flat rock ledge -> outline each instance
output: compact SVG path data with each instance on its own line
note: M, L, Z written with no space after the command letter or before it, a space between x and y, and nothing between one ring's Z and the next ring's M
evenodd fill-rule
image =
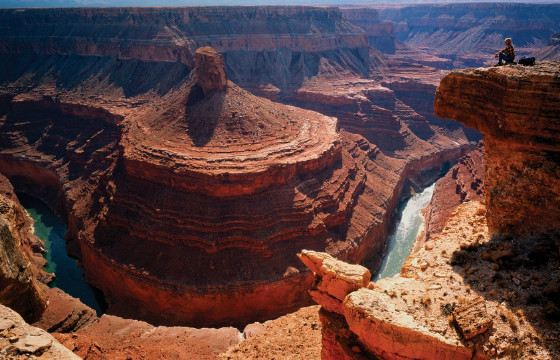
M485 145L486 198L490 231L495 235L520 236L556 233L560 225L560 169L559 165L560 151L560 62L543 62L531 67L513 66L467 69L453 71L443 78L436 93L435 112L439 116L456 120L483 133Z
M489 232L484 204L472 199L456 207L440 232L433 233L429 240L418 245L408 257L399 275L370 282L369 270L359 265L347 264L323 253L302 250L299 258L314 272L315 278L310 294L321 307L320 316L322 327L322 359L367 359L372 357L384 359L522 359L526 358L548 360L559 358L560 327L557 319L560 312L554 303L560 287L556 269L560 261L560 242L539 239L528 248L527 241L509 242L493 238ZM537 251L539 260L530 259Z
M455 338L450 338L433 331L413 317L407 304L394 296L392 292L371 282L371 272L361 265L353 265L340 261L325 253L303 250L299 255L300 260L316 275L314 285L310 292L311 296L322 308L320 315L323 326L323 342L322 359L357 359L375 356L386 359L472 359L473 351ZM404 286L414 292L428 292L426 285L413 279L398 279L398 287Z
M45 331L27 324L19 314L7 307L0 305L0 359L51 359L64 360L81 359L58 342L55 338Z

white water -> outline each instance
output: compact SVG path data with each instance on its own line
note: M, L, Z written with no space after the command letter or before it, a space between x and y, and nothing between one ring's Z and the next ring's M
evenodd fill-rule
M399 220L393 233L389 236L388 243L385 255L379 271L375 276L375 280L396 275L400 273L402 267L414 244L417 237L424 228L424 218L421 211L428 205L432 197L435 185L435 183L426 188L420 193L414 194L407 202L403 209Z

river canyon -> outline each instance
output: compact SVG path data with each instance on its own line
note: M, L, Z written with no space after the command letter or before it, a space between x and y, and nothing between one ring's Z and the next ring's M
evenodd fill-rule
M409 352L388 353L384 340L372 346L360 331L379 331L355 325L343 306L365 298L380 301L407 312L382 296L409 290L410 301L432 284L431 261L419 255L432 240L455 231L470 239L458 217L459 212L481 227L480 236L537 236L557 230L558 197L539 197L539 186L557 190L555 122L558 118L554 98L556 62L536 72L543 80L540 86L526 85L546 102L503 101L500 89L489 87L484 96L475 95L482 83L505 81L521 88L534 79L530 69L520 75L507 69L497 73L449 72L460 67L489 65L505 34L514 37L519 54L539 54L539 60L556 60L556 37L560 30L560 5L491 4L426 5L315 7L284 6L254 7L0 9L0 159L3 241L2 264L0 302L18 312L26 321L53 334L54 339L39 336L45 344L62 344L82 358L273 358L409 358ZM449 344L458 339L433 340L429 331L443 331L445 321L436 318L420 338L448 357L498 353L499 347ZM479 120L500 105L518 114L540 113L544 120L519 135L526 118L500 113L507 121L505 135L496 136L502 126ZM344 262L366 266L358 283L328 285L331 277L347 270ZM508 185L491 174L514 168L543 182ZM22 347L5 347L6 354L40 356L49 349L28 352ZM536 215L547 219L542 225L526 226ZM530 343L538 358L547 358L543 349ZM526 198L528 187L534 192L521 207L517 199ZM500 157L515 144L511 160ZM520 136L529 136L532 145L522 146ZM417 270L427 277L408 282ZM454 240L443 250L452 255ZM434 355L419 351L423 359Z

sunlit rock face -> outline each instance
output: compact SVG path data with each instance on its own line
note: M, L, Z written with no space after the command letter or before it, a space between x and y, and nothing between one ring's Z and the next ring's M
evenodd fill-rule
M485 137L486 177L486 195L489 226L492 232L505 235L549 233L558 230L560 223L560 164L560 63L544 62L533 67L511 66L454 71L443 79L437 92L435 104L436 113L440 116L455 119L482 132Z

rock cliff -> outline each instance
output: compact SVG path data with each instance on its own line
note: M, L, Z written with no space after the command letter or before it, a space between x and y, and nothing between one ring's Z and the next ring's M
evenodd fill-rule
M161 92L165 92L182 80L194 65L194 51L200 46L212 46L223 54L230 79L243 87L270 84L282 90L297 87L308 77L345 69L362 74L368 71L368 42L363 30L344 20L337 8L281 7L191 7L187 8L152 8L5 10L0 11L0 22L2 26L0 45L0 61L11 70L3 74L13 80L34 68L37 76L26 80L35 83L43 81L49 75L56 73L59 85L74 87L84 81L100 93L107 90L107 82L121 84L129 96L156 87ZM87 63L89 70L84 67L79 79L70 76L75 68ZM41 54L42 60L38 63L32 54Z
M76 360L81 359L58 342L55 338L43 330L29 325L22 318L19 314L7 307L0 305L0 357L7 359L47 359Z
M531 67L503 67L454 71L443 79L438 90L435 103L436 112L441 116L456 119L471 127L475 127L485 135L486 179L486 198L489 226L492 233L504 235L537 234L558 231L560 217L560 186L558 168L560 120L558 116L560 108L560 64L551 62Z
M558 292L560 281L556 268L560 262L558 234L558 164L555 160L558 111L558 63L544 63L531 68L515 67L475 69L454 71L442 80L436 96L436 111L441 115L452 117L481 130L484 135L485 171L482 175L479 150L465 158L437 183L434 197L425 212L427 233L419 237L399 276L369 282L369 271L361 266L345 264L322 253L303 251L299 257L314 273L316 278L310 293L321 306L323 359L358 359L376 356L383 358L426 359L442 358L457 359L520 358L555 359L560 354L559 341L560 337Z
M387 21L383 21L379 18L379 14L378 10L370 8L343 8L341 10L343 17L353 24L365 30L367 35L369 44L376 49L386 53L394 53L396 47L394 29L394 23Z
M17 200L13 188L7 179L0 174L0 304L11 307L24 317L28 321L36 321L42 314L47 305L45 295L40 289L36 279L42 276L41 267L45 262L36 258L42 259L41 250L43 245L31 233L30 222L26 214ZM30 259L35 260L34 264L30 263Z

